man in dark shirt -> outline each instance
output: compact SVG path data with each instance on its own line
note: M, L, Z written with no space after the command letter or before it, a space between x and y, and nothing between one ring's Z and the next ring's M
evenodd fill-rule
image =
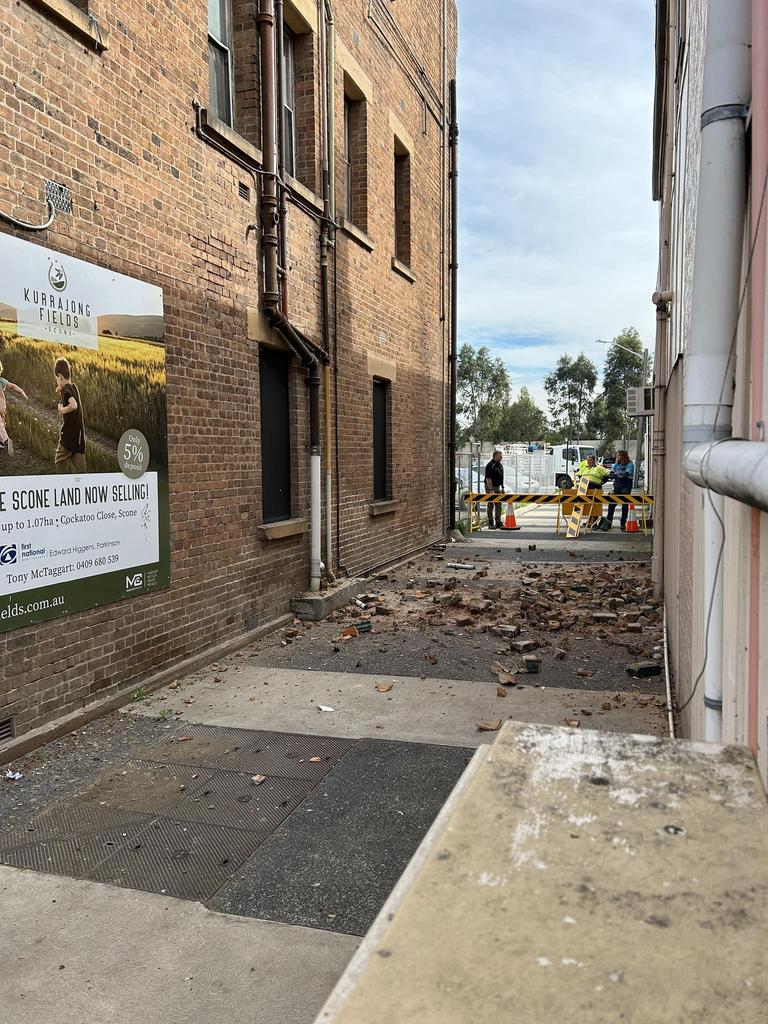
M82 406L78 387L71 381L70 365L65 358L56 359L54 370L56 381L56 389L60 400L56 408L63 418L59 441L55 455L55 468L58 473L82 474L86 472L85 451L85 439Z
M486 493L503 493L504 472L501 451L496 450L485 469L485 485ZM487 503L488 529L502 529L502 505L498 503ZM495 511L495 524L494 521L494 509Z

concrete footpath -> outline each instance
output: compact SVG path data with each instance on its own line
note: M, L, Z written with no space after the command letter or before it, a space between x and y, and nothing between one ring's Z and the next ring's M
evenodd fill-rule
M522 534L483 534L468 543L439 548L370 580L370 592L319 624L298 621L202 670L148 694L138 685L131 705L7 765L22 777L0 782L0 1002L9 1021L58 1023L311 1024L478 748L493 741L505 720L661 736L667 728L660 608L651 598L648 538L605 535L568 548L540 514ZM634 662L645 663L644 674L628 672Z
M95 883L1 867L0 872L0 899L3 909L0 931L0 1000L3 1006L2 1020L19 1024L199 1024L293 1024L313 1020L313 1008L320 1005L357 946L356 938L211 912L198 904Z

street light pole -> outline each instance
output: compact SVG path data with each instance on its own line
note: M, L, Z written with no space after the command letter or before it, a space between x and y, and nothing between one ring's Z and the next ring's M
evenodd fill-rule
M647 426L648 417L641 417L643 425L642 429L639 421L638 426L636 442L636 451L633 486L637 488L641 453L642 448L641 441L644 437ZM649 352L647 348L644 348L642 354L642 369L641 386L646 387L649 360ZM597 344L612 345L628 353L636 356L640 354L635 350L614 341L613 342L602 339L596 339Z

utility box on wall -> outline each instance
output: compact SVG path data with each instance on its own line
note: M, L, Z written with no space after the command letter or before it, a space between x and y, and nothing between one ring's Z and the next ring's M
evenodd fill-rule
M626 407L627 415L631 417L635 417L652 416L654 412L654 389L651 387L634 387L632 388L627 388L627 403Z

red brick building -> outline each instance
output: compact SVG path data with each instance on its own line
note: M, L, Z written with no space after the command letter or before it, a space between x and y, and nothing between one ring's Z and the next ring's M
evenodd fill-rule
M17 736L135 685L227 641L237 641L284 613L310 580L310 402L306 376L319 378L319 446L322 463L322 559L337 575L358 574L427 544L442 535L448 522L446 440L449 403L450 270L448 90L455 73L456 17L454 0L277 0L166 0L18 0L0 11L0 266L8 257L2 241L12 236L163 289L170 522L170 587L0 633L0 722ZM31 230L47 222L46 181L69 189L72 211L58 209L45 230ZM263 150L272 108L278 144ZM265 66L272 67L274 96L265 96ZM331 480L330 524L326 506L326 472Z

